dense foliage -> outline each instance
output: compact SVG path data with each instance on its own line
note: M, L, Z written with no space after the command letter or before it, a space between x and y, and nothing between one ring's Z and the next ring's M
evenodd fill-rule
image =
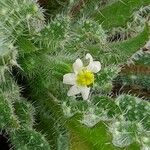
M148 91L150 86L150 51L149 44L145 45L149 39L149 27L150 11L149 0L126 0L122 1L114 0L65 0L67 1L51 0L43 1L42 5L46 10L41 7L36 0L0 0L0 127L8 136L10 142L10 146L16 150L101 150L150 150L150 110L149 95L146 94L141 97L140 93L125 91L121 92L121 89L117 89L117 95L114 91L115 85L119 83L123 87L127 85L133 86L137 86ZM94 59L100 61L102 69L95 75L95 80L89 97L86 101L82 99L81 95L74 97L67 97L69 86L63 84L63 76L68 73L73 72L72 65L78 58L85 58L86 53L90 53ZM133 66L143 68L140 72L133 71Z

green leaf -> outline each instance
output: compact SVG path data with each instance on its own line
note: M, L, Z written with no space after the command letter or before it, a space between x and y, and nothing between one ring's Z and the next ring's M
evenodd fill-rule
M139 34L135 37L128 39L129 40L113 43L111 43L107 46L110 47L110 51L109 49L105 51L105 50L99 54L99 58L102 62L102 63L106 65L115 64L120 64L124 63L137 51L144 46L146 41L148 40L149 36L149 28L146 26L143 32Z
M117 27L126 25L126 24L135 10L137 10L142 6L148 5L149 4L149 0L122 0L124 1L120 1L113 3L114 4L108 6L101 10L100 9L100 13L95 14L94 13L93 18L101 24L106 29L110 29L114 27Z

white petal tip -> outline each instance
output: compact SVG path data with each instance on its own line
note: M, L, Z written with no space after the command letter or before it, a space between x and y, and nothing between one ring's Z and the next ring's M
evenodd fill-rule
M84 100L88 100L88 97L84 98L82 99Z
M76 72L80 71L83 66L83 64L82 60L78 58L73 64L74 73L75 72Z
M89 97L90 92L90 88L86 87L80 89L81 91L82 96L83 100L87 100Z
M67 94L67 96L73 96L79 94L80 92L77 86L73 85L75 86L72 86L69 90Z
M92 58L91 54L89 53L87 53L85 58L87 59Z
M69 74L65 74L63 77L63 83L65 84L74 85L75 83L75 74L73 73L67 73Z
M94 66L95 70L94 68L94 73L96 73L100 71L101 69L101 63L98 61L94 61Z

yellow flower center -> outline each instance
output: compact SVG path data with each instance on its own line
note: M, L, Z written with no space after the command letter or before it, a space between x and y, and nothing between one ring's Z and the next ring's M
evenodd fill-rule
M78 73L76 81L78 85L83 86L87 86L93 83L94 83L94 75L91 71L84 69L82 70Z

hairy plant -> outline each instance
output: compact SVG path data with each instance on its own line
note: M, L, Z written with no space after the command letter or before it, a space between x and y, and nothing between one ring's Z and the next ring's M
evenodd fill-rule
M150 136L149 132L150 128L150 105L148 101L130 94L123 94L113 95L113 81L119 75L122 66L130 60L135 61L136 52L145 45L149 38L149 27L147 23L149 18L149 4L148 0L127 0L123 2L111 0L105 3L95 0L91 2L87 1L71 0L66 2L66 6L63 6L63 11L54 15L53 19L45 21L43 11L35 0L14 0L0 0L0 63L0 108L0 128L6 130L10 139L11 144L14 149L29 150L47 150L51 149L58 150L74 150L76 149L97 150L101 149L106 150L119 150L124 149L133 150L137 149L146 150L150 150ZM69 86L62 83L64 75L73 72L72 64L81 58L86 66L91 59L84 59L86 53L93 55L91 56L101 64L101 69L94 77L93 83L88 100L84 100L80 94L72 97L67 96ZM111 40L116 34L117 30L121 36L121 40L118 38ZM90 71L86 75L93 75ZM82 77L81 71L77 74ZM94 10L93 15L90 9ZM133 12L136 8L136 14ZM127 35L125 39L123 35ZM131 14L134 17L130 18Z

